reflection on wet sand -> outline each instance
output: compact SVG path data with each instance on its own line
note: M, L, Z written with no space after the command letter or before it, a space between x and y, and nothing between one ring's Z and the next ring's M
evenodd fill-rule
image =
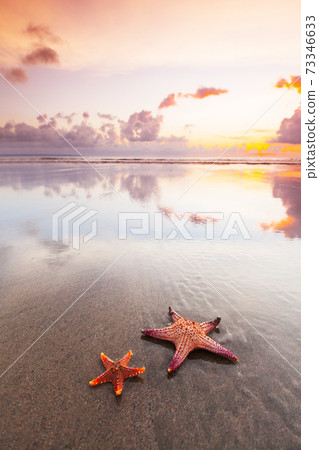
M197 224L201 224L203 225L209 223L218 222L216 221L218 220L208 216L202 216L197 213L189 213L179 214L175 212L172 208L157 206L157 209L165 215L170 218L173 219L175 218L179 220L186 216L187 214L187 220L190 222Z
M149 200L154 194L156 198L159 194L158 180L161 178L172 178L183 177L186 172L186 167L180 166L174 168L174 170L161 165L155 166L146 170L143 164L138 166L136 164L112 165L99 167L100 175L88 166L77 166L49 164L0 164L0 187L9 187L14 190L31 190L42 187L46 196L51 197L55 195L63 197L76 196L79 188L85 190L88 198L92 195L92 190L98 187L101 196L112 195L117 195L116 190L129 194L132 200L145 201Z
M176 165L172 166L163 164L146 165L140 164L104 165L99 167L102 177L88 166L45 164L0 164L0 187L9 187L14 190L30 190L42 188L46 197L58 196L65 198L82 196L81 189L88 199L94 197L97 193L101 199L118 195L111 185L124 194L128 193L132 200L143 204L152 200L156 203L158 209L168 216L175 215L178 219L186 212L177 207L161 206L165 180L185 181L188 177L192 178L192 169L186 165ZM286 215L279 220L264 220L260 222L261 228L273 232L281 233L288 238L300 238L300 216L301 212L300 203L300 167L269 167L226 166L228 167L212 167L201 181L205 184L205 189L210 186L214 187L226 182L236 183L240 186L252 186L254 190L258 191L258 187L268 182L272 187L272 194L274 199L281 199L282 203L286 210ZM204 224L214 219L208 216L202 216L193 210L189 215L189 221L198 224ZM30 234L36 233L36 225L30 223L24 225Z
M261 225L263 229L275 232L283 232L287 238L300 238L301 234L301 194L300 173L298 178L294 172L291 176L283 176L279 173L274 176L272 181L273 187L273 198L280 198L286 210L286 217L279 221L273 221L269 223L262 223Z
M156 176L150 175L123 175L121 178L121 191L127 191L133 200L145 201L149 199L154 195L157 196L158 192L158 181Z

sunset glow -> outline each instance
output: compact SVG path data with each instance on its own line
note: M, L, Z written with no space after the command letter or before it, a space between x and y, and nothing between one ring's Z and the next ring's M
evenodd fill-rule
M64 148L51 126L57 129L76 147L92 154L126 154L157 155L217 156L228 148L227 155L292 157L298 159L300 151L300 122L299 9L287 1L256 3L246 0L240 3L231 0L226 9L217 1L196 1L192 0L169 2L83 0L76 3L50 0L44 3L37 0L27 1L3 0L0 7L1 71L0 88L2 103L0 115L0 153L6 154L31 151L58 154L73 151ZM38 114L8 83L12 83L43 117Z

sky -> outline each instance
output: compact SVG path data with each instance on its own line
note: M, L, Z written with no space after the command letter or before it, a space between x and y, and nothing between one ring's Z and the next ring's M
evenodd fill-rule
M149 0L80 0L73 2L58 0L0 0L0 99L0 154L22 153L77 154L61 135L79 151L91 155L202 156L216 156L227 150L225 156L255 156L300 157L300 3L295 0L272 1L198 0L153 1Z

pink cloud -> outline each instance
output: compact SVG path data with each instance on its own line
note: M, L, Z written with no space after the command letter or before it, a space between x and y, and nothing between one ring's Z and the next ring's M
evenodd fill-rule
M59 57L56 51L53 49L49 47L39 47L23 57L22 62L27 65L38 65L45 64L43 65L52 64L59 64Z
M283 119L277 132L277 137L272 139L270 142L276 143L280 143L301 144L301 109L299 106L295 111L292 117Z
M45 123L46 123L46 120L48 116L46 115L48 114L42 114L44 115L40 115L37 117L37 121L38 120L40 124Z
M70 124L72 123L73 117L77 114L74 112L68 115L65 115L64 118L65 119L67 120L67 124L71 125Z
M83 122L79 125L75 125L68 131L63 134L74 146L79 147L93 147L103 143L103 139L102 135L97 132L97 130Z
M98 117L109 120L113 120L116 118L112 115L110 114L99 113L99 112L97 113Z
M10 143L38 143L46 147L59 148L67 145L54 129L47 123L43 123L38 127L31 126L23 122L15 124L7 122L4 127L0 127L0 142L6 146ZM106 139L92 127L82 122L82 124L73 126L70 130L60 129L60 133L76 147L87 147L92 148L104 143L111 143L111 135ZM56 128L56 122L54 118L50 118L50 123Z
M47 119L47 115L42 116L47 120L42 119L44 120L43 121L41 125L39 125L39 129L44 128L52 127L56 128L57 126L57 122L55 118L53 117L51 117L48 121ZM41 119L41 116L37 116L40 117ZM37 119L39 120L38 117Z
M142 112L132 114L127 122L123 121L119 121L120 125L121 134L121 138L130 141L152 141L157 140L163 118L162 116L153 117L151 111L140 111Z
M161 102L158 108L158 109L167 108L171 106L173 106L177 104L175 100L175 94L173 93L171 93Z
M87 112L83 112L83 114L82 115L85 120L88 120L89 118L89 113Z
M1 69L1 71L6 79L14 84L17 83L25 83L27 80L27 76L25 70L21 68L16 67L18 68L13 68Z
M60 112L55 115L55 118L59 119L63 119L66 120L68 125L71 125L72 123L73 117L77 114L74 112L68 115L64 115L64 114Z
M43 40L54 42L59 42L62 40L52 32L48 26L42 25L34 25L30 22L25 30L27 34L38 39Z
M222 94L228 93L228 89L217 89L213 87L208 88L206 87L202 87L197 89L198 90L194 93L188 93L184 94L180 92L176 94L172 93L167 96L160 104L158 108L159 109L166 108L177 105L176 100L176 98L188 98L203 99L209 96L218 96Z
M218 96L222 94L228 93L228 89L217 89L213 87L208 88L206 87L202 87L197 89L197 90L194 94L190 93L186 94L181 94L179 95L187 98L189 97L194 98L201 99L205 98L209 96Z
M101 126L100 129L104 134L104 138L110 143L120 143L120 139L115 127L115 125L111 123L106 123Z

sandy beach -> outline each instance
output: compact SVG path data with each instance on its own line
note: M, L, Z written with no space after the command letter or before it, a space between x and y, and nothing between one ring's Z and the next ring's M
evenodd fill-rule
M3 448L142 448L146 449L185 448L268 448L297 449L300 445L300 291L300 190L299 167L264 166L212 167L184 200L177 200L188 178L196 178L201 169L199 165L167 167L163 165L104 165L98 168L127 199L122 199L88 167L50 164L1 166L0 187L2 205L0 258L1 268L1 373L8 370L1 378L2 431L1 440ZM186 241L181 238L157 240L152 236L129 235L127 240L117 239L117 218L120 211L157 212L159 203L180 212L224 211L226 218L231 211L240 211L253 239L247 241L233 235L229 240L220 240L220 230L216 224L216 238L208 242L203 238L201 225L190 224L193 240ZM204 351L194 351L174 374L168 374L167 368L174 354L173 344L141 336L141 328L161 328L171 323L168 313L169 305L184 317L200 322L222 316L220 326L209 335L239 357L238 364ZM98 235L78 250L51 240L51 215L70 201L98 210ZM101 352L115 360L124 356L129 350L133 351L131 367L146 367L145 373L125 381L122 396L116 397L110 383L92 388L88 382L102 373ZM170 226L167 216L164 231Z

